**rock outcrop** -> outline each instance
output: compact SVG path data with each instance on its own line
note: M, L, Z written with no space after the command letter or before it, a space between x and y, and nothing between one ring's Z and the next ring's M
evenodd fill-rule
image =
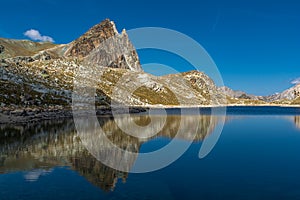
M118 34L118 32L115 26L114 22L113 22L108 19L105 20L101 22L101 23L94 26L89 30L77 39L71 43L69 48L66 52L65 55L68 57L75 57L82 58L86 56L93 50L96 48L103 42L107 39Z
M4 52L5 47L2 45L0 45L0 54Z
M120 35L117 30L114 22L107 19L98 24L93 27L80 37L74 41L70 44L68 49L65 53L65 56L70 57L75 57L80 59L84 59L87 56L93 51L99 49L100 52L101 48L101 44L106 42L105 46L106 45L110 45L110 41L107 39L114 37L123 37L127 45L131 44L128 38L128 35L124 29ZM111 61L107 67L127 69L138 71L141 71L141 68L136 50L132 48L132 52L127 55L121 55L115 60ZM111 46L111 49L116 48L113 46ZM107 56L109 55L104 55Z

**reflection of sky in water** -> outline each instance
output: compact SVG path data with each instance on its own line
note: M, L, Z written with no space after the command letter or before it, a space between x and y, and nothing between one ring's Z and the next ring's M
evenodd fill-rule
M82 148L76 144L75 134L71 125L64 122L59 125L52 124L56 129L43 128L46 132L38 137L28 137L27 146L38 147L40 143L47 144L42 146L46 149L34 148L27 148L35 150L32 155L45 150L44 159L38 163L28 158L27 161L33 168L26 170L25 161L20 165L7 165L7 169L15 169L0 175L0 197L8 197L12 199L103 199L132 199L138 197L148 199L219 199L219 197L238 199L275 199L279 196L283 199L298 199L300 186L299 179L300 158L299 154L300 148L300 132L298 128L300 121L300 117L286 112L282 115L257 115L256 112L245 116L243 111L238 115L229 115L219 141L209 156L200 160L197 155L202 144L200 135L183 156L170 166L152 173L138 174L125 174L108 168L99 163ZM173 135L171 127L176 123L176 117L169 117L169 128L164 129L163 133L157 137L136 144L140 152L147 152L158 149L167 144ZM104 129L115 131L111 136L111 140L115 142L119 141L121 146L126 146L126 141L135 144L135 140L123 136L117 132L116 125L109 120L103 120ZM67 159L61 158L70 162L67 167L59 167L64 164L56 153L50 157L51 149L68 154ZM187 138L182 138L177 142L184 142ZM54 130L63 132L53 135ZM143 122L145 117L141 117L139 122ZM44 168L47 163L46 161L50 161L47 168ZM22 154L19 150L19 160ZM0 142L0 147L4 145Z
M300 149L300 134L294 123L299 119L294 116L273 116L241 115L239 116L231 116L225 125L224 130L218 143L209 156L200 160L197 155L200 147L201 141L192 144L190 148L178 161L166 168L155 172L142 174L130 174L122 181L114 181L115 186L113 192L103 192L103 188L94 185L89 182L100 172L93 173L100 165L90 168L86 168L96 161L88 162L88 156L82 159L78 158L71 169L67 167L54 167L48 171L44 169L35 169L25 173L16 172L0 175L0 186L3 196L8 196L12 199L39 199L43 198L66 199L130 199L137 197L148 199L216 199L221 196L239 199L265 199L273 199L280 195L285 199L297 199L299 187ZM153 150L168 142L167 137L159 137L144 143L141 147L141 151ZM104 171L108 176L100 176L107 182L108 178L119 179L123 176L118 172L109 174L106 167ZM74 136L60 138L64 141Z

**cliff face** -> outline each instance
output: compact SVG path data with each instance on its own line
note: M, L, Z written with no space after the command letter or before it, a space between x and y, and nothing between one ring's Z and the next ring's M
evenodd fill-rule
M74 57L82 59L89 55L93 50L97 50L100 45L108 39L114 37L123 37L126 42L130 44L127 34L124 29L120 35L117 30L114 22L107 19L98 24L94 26L79 38L69 44L69 49L63 54L67 57ZM118 58L107 65L107 67L117 68L128 69L136 71L141 71L141 67L137 53L134 48L128 55L122 55ZM112 50L115 46L110 46ZM108 46L110 44L107 42Z
M65 52L65 56L70 57L75 57L82 58L88 55L91 51L97 47L104 41L109 38L119 33L116 29L114 22L113 22L108 19L105 20L101 22L101 23L94 26L89 30L77 39L75 41L71 42L69 49Z

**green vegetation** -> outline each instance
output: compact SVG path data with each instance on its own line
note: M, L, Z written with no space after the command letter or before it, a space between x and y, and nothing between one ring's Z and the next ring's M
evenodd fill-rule
M292 101L291 104L294 105L300 105L300 97L298 97Z
M250 105L261 105L266 104L266 102L261 100L247 99L239 98L235 98L227 97L227 103L230 104L238 104L245 105L243 104Z
M137 90L134 91L133 95L137 96L142 102L145 102L149 104L155 105L159 104L164 105L179 105L179 103L177 99L175 94L168 88L165 88L165 92L162 94L155 91L154 90L144 86L140 86Z

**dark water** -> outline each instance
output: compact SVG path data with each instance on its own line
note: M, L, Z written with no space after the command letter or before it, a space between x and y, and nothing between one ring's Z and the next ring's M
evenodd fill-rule
M112 118L106 117L98 118L101 126L111 141L119 147L129 149L134 152L150 152L161 148L170 142L175 136L181 120L186 127L186 134L180 138L181 142L193 140L192 146L175 162L166 168L153 172L139 174L117 171L104 165L92 156L76 133L73 120L63 120L45 121L38 124L23 126L16 126L0 125L0 199L125 199L289 199L300 199L300 110L296 108L256 107L230 107L226 117L221 115L209 116L209 109L205 109L200 112L204 115L178 115L179 111L175 109L168 111L169 115L163 128L156 136L141 140L123 133L118 127ZM220 120L225 120L225 126L217 144L209 155L202 159L198 159L198 153L204 138L212 133ZM131 115L136 123L143 126L149 124L149 117L144 114ZM201 123L194 138L189 130L190 124L196 121ZM119 122L126 124L129 116L118 117ZM129 168L134 167L135 159L127 163ZM99 149L105 148L105 144L95 145ZM145 134L150 130L145 129ZM156 114L158 121L160 116Z

